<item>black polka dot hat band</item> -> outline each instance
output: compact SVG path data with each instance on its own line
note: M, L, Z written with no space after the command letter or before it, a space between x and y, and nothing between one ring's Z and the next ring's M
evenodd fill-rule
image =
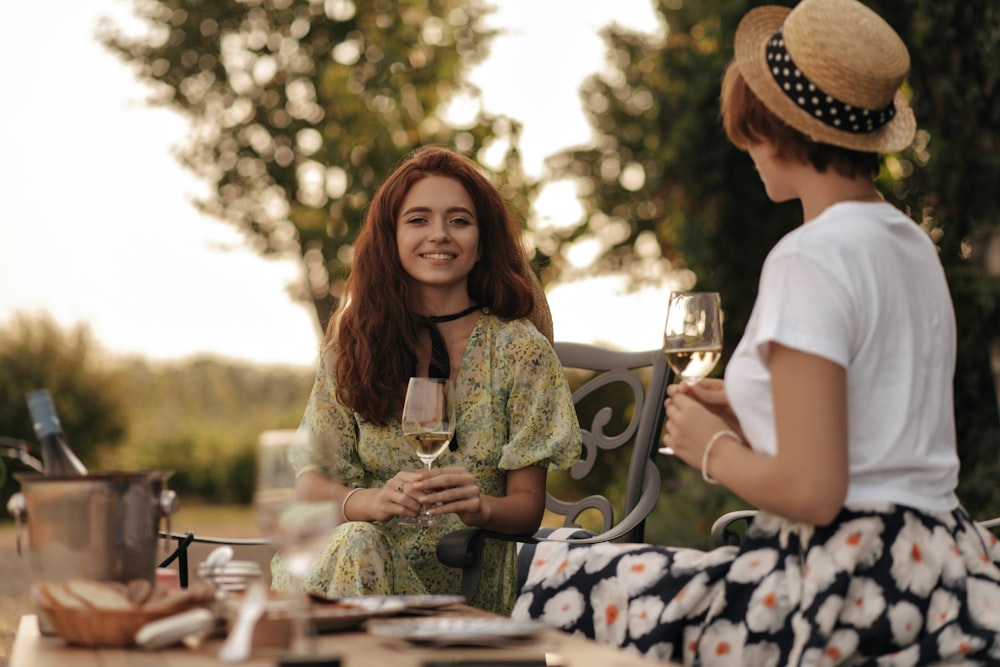
M909 70L909 56L905 46L892 28L873 11L856 0L803 0L794 8L766 6L749 11L737 29L735 45L736 64L750 88L776 116L814 141L866 152L886 153L903 150L912 143L916 128L912 110L899 88Z
M768 41L766 51L771 73L783 92L802 109L828 126L855 134L872 132L882 127L895 116L895 107L891 101L888 106L878 109L868 109L857 107L834 98L808 79L795 64L785 47L780 27L778 32Z

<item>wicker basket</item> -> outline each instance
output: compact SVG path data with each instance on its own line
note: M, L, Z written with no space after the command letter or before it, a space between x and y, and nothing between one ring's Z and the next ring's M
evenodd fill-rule
M198 605L192 602L181 606L171 605L170 607L155 609L146 609L139 607L133 610L103 610L60 607L49 604L37 603L37 607L46 615L57 635L70 644L92 647L99 646L134 646L136 632L147 623L179 613Z

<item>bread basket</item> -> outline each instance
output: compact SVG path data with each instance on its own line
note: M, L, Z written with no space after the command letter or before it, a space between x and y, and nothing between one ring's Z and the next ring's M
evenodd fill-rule
M184 605L158 609L110 610L69 608L42 603L37 605L48 618L55 633L67 642L74 645L91 647L106 646L125 647L134 645L136 632L147 623L179 613L196 605L191 602Z
M153 589L146 581L133 581L129 585L91 580L73 579L62 583L36 582L31 589L32 597L38 610L44 615L55 634L71 644L90 647L107 646L125 647L135 645L137 631L147 624L212 602L214 597L210 587L196 587L175 591Z

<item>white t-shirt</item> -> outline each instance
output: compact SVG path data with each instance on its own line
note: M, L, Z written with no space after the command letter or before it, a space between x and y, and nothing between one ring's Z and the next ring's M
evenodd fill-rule
M762 270L757 298L743 337L728 364L725 375L727 395L752 448L771 455L777 451L773 403L767 359L770 341L828 359L848 369L849 485L846 504L891 502L936 512L957 507L955 492L959 469L954 422L952 387L956 349L954 310L937 250L921 227L888 203L843 202L829 207L820 216L787 234L769 253Z

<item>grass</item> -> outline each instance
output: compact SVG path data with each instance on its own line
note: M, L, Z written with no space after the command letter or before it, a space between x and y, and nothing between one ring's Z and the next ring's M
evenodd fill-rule
M180 508L170 519L171 531L177 533L191 531L198 535L208 535L226 537L258 537L259 533L252 505L213 505L182 502Z

